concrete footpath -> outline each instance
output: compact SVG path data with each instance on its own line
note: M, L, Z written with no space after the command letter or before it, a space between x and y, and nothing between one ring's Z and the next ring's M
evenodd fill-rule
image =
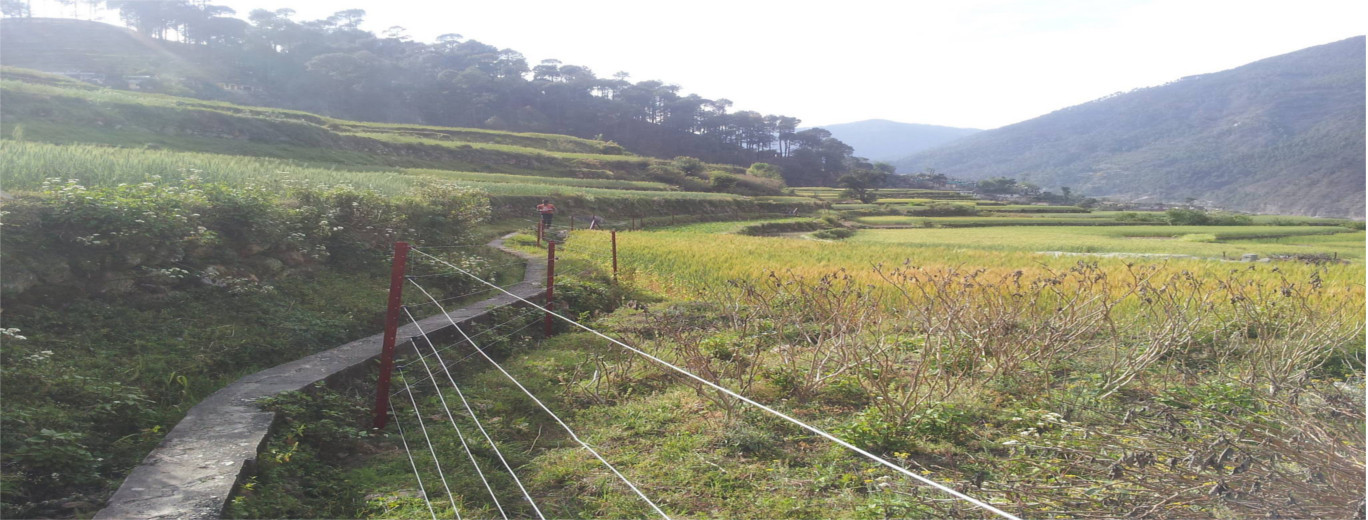
M246 376L216 392L192 408L155 449L133 470L103 509L95 515L95 519L207 519L220 517L235 486L253 473L256 459L265 442L275 416L256 407L256 401L284 392L301 390L317 382L374 369L381 349L382 333ZM539 300L543 297L546 274L545 260L503 247L504 237L489 244L529 261L524 280L507 291L529 300ZM462 325L486 319L493 310L519 303L515 297L500 293L494 297L450 312L451 319ZM418 326L430 336L453 337L456 333L447 317L439 314L398 328L398 342L420 335ZM413 352L410 342L399 347Z

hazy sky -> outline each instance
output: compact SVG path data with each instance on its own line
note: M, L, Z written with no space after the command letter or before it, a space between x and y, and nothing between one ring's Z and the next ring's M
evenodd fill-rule
M733 100L733 108L800 117L806 126L874 119L988 129L1014 123L1119 91L1160 84L1185 76L1229 69L1259 59L1366 33L1368 2L1361 0L1037 0L840 0L825 2L696 0L685 2L655 2L643 0L450 2L425 0L210 0L215 4L232 6L244 18L252 8L294 8L297 21L323 18L339 9L360 8L368 13L363 28L376 32L398 25L416 40L431 42L438 34L455 33L489 44L522 52L532 65L548 57L591 68L601 78L626 70L634 81L656 79L681 86L683 92ZM38 16L55 0L32 0Z

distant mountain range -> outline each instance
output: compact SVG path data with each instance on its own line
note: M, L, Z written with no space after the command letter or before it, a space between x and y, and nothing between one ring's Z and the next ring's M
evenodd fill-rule
M1365 38L1361 36L1262 60L1226 71L1183 78L1168 84L1114 95L998 129L981 132L895 161L899 172L917 172L929 167L951 176L978 179L1002 176L1031 182L1046 188L1068 186L1087 195L1177 202L1192 198L1215 207L1255 212L1363 218L1365 207Z
M911 154L945 144L955 140L982 131L975 129L905 123L879 119L822 126L820 127L832 133L832 136L854 148L854 155L876 161L891 161L903 158Z

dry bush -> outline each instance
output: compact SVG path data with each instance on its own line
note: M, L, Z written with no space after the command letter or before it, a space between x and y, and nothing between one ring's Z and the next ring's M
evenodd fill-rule
M805 398L812 396L833 378L840 376L865 363L864 356L857 352L856 343L863 340L866 328L883 318L881 305L872 288L861 284L843 270L824 275L812 283L791 273L770 272L760 282L732 282L733 290L722 293L721 297L732 305L749 309L751 321L769 328L777 338L778 344L775 349L774 369L780 374L784 388L792 397Z
M1233 270L1219 282L1219 297L1229 303L1222 319L1224 329L1230 332L1226 351L1233 365L1238 367L1240 379L1247 385L1260 387L1275 395L1304 386L1313 371L1338 351L1354 344L1362 345L1364 329L1364 300L1346 301L1327 294L1317 269L1303 282L1294 282L1282 276L1274 283L1252 276L1249 270Z
M935 356L960 356L958 364L938 358L941 369L989 379L1028 367L1047 368L1094 347L1094 337L1111 328L1112 310L1123 296L1115 296L1113 284L1108 275L1094 264L1080 263L1067 271L1051 272L1026 280L1022 270L992 278L985 270L962 271L957 268L932 269L913 266L876 270L897 295L889 304L896 316L925 338L927 354Z

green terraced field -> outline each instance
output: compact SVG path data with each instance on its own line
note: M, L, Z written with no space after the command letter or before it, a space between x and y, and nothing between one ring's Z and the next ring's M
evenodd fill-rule
M676 189L672 186L664 183L647 181L635 181L611 179L588 179L557 177L544 177L524 175L425 169L408 169L406 172L417 175L425 175L445 179L488 183L541 184L552 186L584 187L632 190L671 191ZM777 199L780 197L761 197L760 199Z
M1238 257L1247 252L1262 256L1330 253L1344 259L1362 260L1364 256L1364 232L1339 227L1309 226L1242 226L1224 227L1192 226L1032 227L1001 226L959 229L864 230L848 241L857 243L920 247L1004 251L1095 253L1175 254L1207 258Z
M1003 216L983 217L977 216L955 217L929 217L890 215L859 217L853 220L859 223L875 226L944 227L1024 226L1118 225L1123 224L1111 219L1071 214L1034 214L1029 216Z

